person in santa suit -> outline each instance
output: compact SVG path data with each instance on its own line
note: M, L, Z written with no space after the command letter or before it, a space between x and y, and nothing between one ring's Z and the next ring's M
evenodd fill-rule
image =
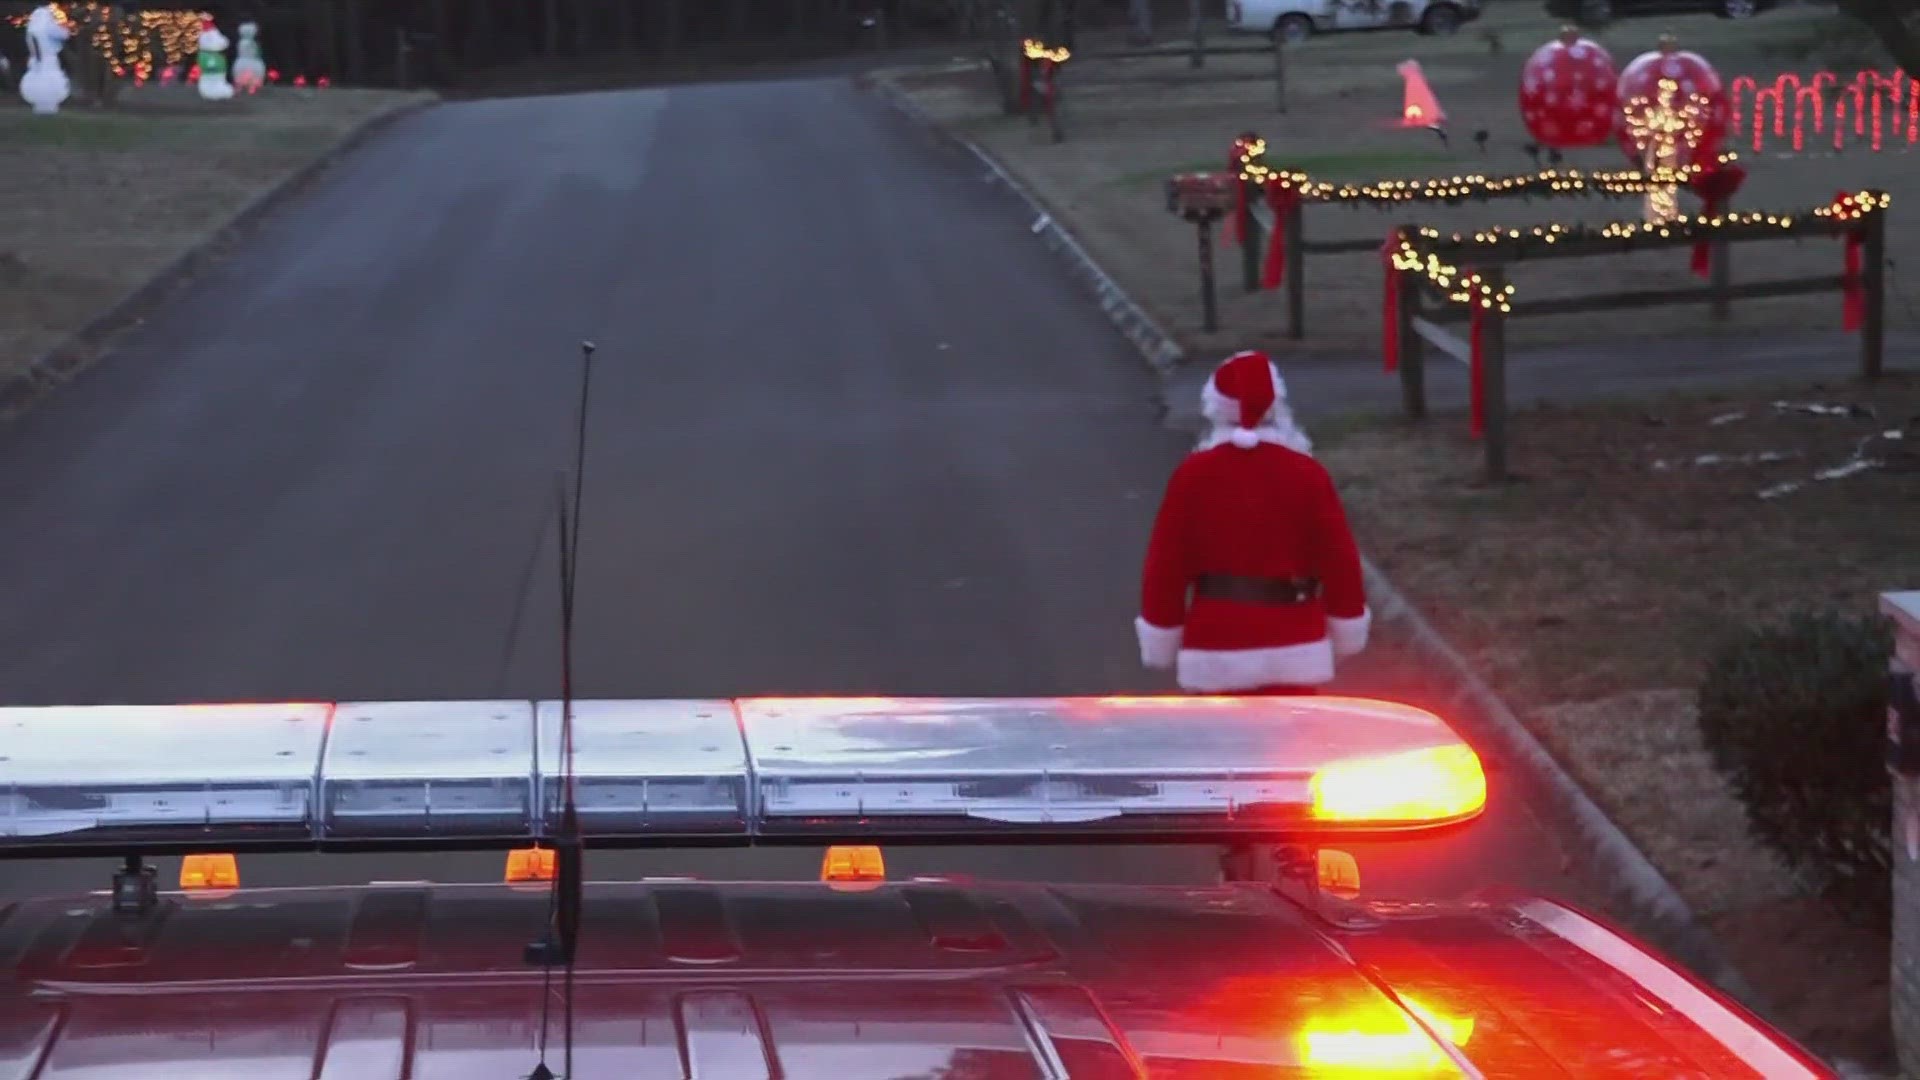
M1153 527L1143 573L1141 610L1136 625L1142 661L1149 668L1173 668L1180 688L1193 693L1271 694L1310 693L1334 677L1337 659L1356 655L1366 647L1371 621L1356 544L1330 475L1311 455L1311 443L1294 422L1280 374L1265 353L1241 352L1220 365L1202 391L1202 410L1212 429L1173 473Z

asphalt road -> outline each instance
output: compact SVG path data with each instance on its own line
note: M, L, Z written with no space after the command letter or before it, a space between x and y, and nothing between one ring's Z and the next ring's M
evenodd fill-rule
M1029 235L1025 218L970 165L841 79L462 102L403 120L159 314L107 361L0 434L0 702L13 705L242 699L414 699L554 696L558 677L550 520L557 470L568 462L581 339L598 343L576 643L579 692L585 697L712 696L759 693L1047 694L1161 689L1139 669L1131 628L1139 557L1158 493L1183 444L1156 419L1157 382ZM1455 892L1498 883L1554 887L1564 855L1523 810L1505 801L1473 830L1432 846L1362 858L1370 891ZM1188 881L1211 874L1209 851L895 851L893 869L1083 880ZM242 861L246 884L496 879L498 856L264 857ZM806 876L818 870L813 852L596 855L594 875ZM0 896L104 887L107 864L8 865ZM530 600L516 631L513 616L531 564Z

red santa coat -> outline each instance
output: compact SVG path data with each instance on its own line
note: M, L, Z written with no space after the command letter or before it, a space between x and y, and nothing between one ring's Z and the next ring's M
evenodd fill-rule
M1366 646L1370 623L1359 554L1330 475L1313 457L1266 438L1251 447L1225 442L1189 455L1173 474L1153 528L1144 570L1141 609L1137 627L1143 662L1150 667L1176 667L1178 684L1192 693L1231 693L1275 685L1318 685L1333 679L1336 658L1356 654ZM1319 598L1285 606L1196 598L1189 606L1189 589L1200 575L1212 573L1274 579L1316 578L1322 586Z

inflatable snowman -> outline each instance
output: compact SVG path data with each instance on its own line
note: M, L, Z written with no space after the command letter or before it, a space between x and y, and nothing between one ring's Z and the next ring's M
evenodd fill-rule
M199 43L198 67L199 71L198 86L199 94L203 99L211 101L227 100L234 96L234 88L228 79L226 51L230 42L219 30L211 17L203 19Z
M257 39L258 27L256 23L249 21L241 24L238 29L239 39L236 51L238 56L232 67L232 81L237 89L249 94L257 93L264 84L267 70L262 58L260 46Z
M70 96L70 82L59 62L59 51L70 35L50 4L38 7L30 15L26 25L29 53L28 66L19 83L19 92L35 113L49 115L57 113L60 105Z

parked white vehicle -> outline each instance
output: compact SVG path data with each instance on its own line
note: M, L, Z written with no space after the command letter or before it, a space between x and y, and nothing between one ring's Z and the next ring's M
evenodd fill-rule
M1275 35L1289 42L1302 41L1315 34L1339 31L1407 28L1430 34L1449 34L1481 14L1482 0L1227 0L1226 9L1228 24L1237 31Z

